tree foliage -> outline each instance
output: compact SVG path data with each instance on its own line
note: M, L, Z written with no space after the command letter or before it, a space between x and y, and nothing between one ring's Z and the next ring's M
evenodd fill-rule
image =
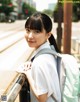
M73 9L72 14L72 21L76 21L80 20L80 0L74 0L70 1L65 1L69 3L71 2L72 4L72 11ZM53 14L54 16L54 12L57 12L58 10L58 3L57 3L55 8L53 12ZM62 6L63 8L64 4L64 0L60 0L59 2Z
M76 21L80 20L80 0L77 1L73 0L73 20Z
M13 5L11 0L0 0L0 13L6 13L4 14L9 15L9 13L13 11L14 9L14 5Z
M32 7L28 4L27 3L23 3L22 7L22 11L25 16L29 16L33 13L36 12L36 9Z

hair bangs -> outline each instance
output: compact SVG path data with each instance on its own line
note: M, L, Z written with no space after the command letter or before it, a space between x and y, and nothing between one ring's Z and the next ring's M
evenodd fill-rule
M41 33L43 30L43 25L40 19L30 18L29 18L26 23L25 26L25 28L28 28L34 30L39 30Z

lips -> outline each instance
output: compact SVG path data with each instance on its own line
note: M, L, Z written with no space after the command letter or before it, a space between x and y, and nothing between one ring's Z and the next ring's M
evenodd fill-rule
M35 41L29 40L27 41L30 43L35 43Z

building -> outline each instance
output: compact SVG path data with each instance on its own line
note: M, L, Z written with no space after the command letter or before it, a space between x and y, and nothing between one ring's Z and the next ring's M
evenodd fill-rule
M22 14L22 6L24 2L28 4L32 7L36 8L36 3L32 0L12 0L13 4L15 4L15 8L14 11L16 11L18 15L18 19L19 17L21 20L22 16L21 18Z
M23 2L24 2L30 5L30 6L35 8L36 6L35 2L32 0L15 0L13 1L17 2L18 6L18 12L21 13L22 11L22 6Z
M18 5L16 1L17 0L12 0L12 2L15 7L14 8L14 12L10 13L16 17L18 16Z

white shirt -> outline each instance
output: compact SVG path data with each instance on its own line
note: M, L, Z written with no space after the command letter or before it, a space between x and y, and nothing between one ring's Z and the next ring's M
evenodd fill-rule
M34 81L37 93L39 94L37 95L41 95L47 93L48 93L48 98L46 102L55 102L53 98L52 99L51 95L54 94L58 101L58 102L62 102L60 101L61 99L61 95L60 91L59 82L58 76L56 68L56 61L53 55L47 54L42 54L40 55L34 59L33 64L32 62L32 67L31 71L32 77ZM45 43L38 48L34 53L34 55L40 51L41 49L46 48L50 48L50 46L48 42ZM38 102L38 101L34 95L32 91L31 92L31 102Z

